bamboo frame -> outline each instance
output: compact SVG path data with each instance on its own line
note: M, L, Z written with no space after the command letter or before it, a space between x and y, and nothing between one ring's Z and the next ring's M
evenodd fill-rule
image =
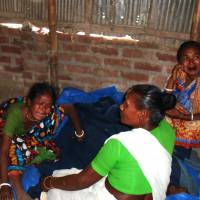
M92 9L92 0L85 0L85 22L84 26L86 29L86 31L84 32L89 33L91 25L92 21L91 23ZM75 29L73 27L73 33Z
M196 2L193 18L191 32L190 39L195 40L200 40L200 0L196 0Z
M56 12L56 0L48 0L48 18L49 30L50 48L49 68L49 80L52 85L57 89L58 89L57 68L57 57L58 57L57 53L58 49L57 38L56 28L57 30Z
M87 33L93 32L95 29L95 32L104 32L111 33L111 32L123 34L124 32L128 33L132 33L146 35L153 35L159 37L186 40L192 39L193 40L200 40L200 0L195 0L195 7L192 21L192 25L191 29L189 33L171 32L156 30L151 27L151 25L148 25L148 28L141 27L137 27L122 25L114 26L108 25L103 25L93 24L91 20L92 12L93 0L85 0L85 23L76 23L76 24L64 22L56 22L56 0L48 0L48 21L44 21L33 19L29 20L34 24L36 24L39 26L44 26L48 25L50 30L49 36L50 40L50 49L51 47L50 53L56 56L49 63L53 63L50 68L51 68L50 73L53 76L50 76L50 81L56 85L57 85L56 80L56 74L54 70L56 58L57 46L57 40L56 29L62 28L60 29L71 33L75 33L77 31L84 31ZM0 22L19 22L23 23L24 20L23 13L17 15L10 12L0 12ZM148 15L151 16L151 14Z

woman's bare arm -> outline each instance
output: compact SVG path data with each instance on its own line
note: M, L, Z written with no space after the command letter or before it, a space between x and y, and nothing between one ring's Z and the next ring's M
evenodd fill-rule
M2 182L8 182L7 170L8 164L8 153L11 142L11 138L7 136L4 133L2 139L1 154L0 158L1 172L1 176Z
M1 179L1 183L5 183L7 184L9 182L8 177L8 173L7 169L8 165L8 153L11 142L11 138L7 136L3 133L2 144L1 149L0 162L1 168L0 166ZM9 200L13 199L13 195L11 187L7 185L3 185L5 186L1 187L1 191L0 200L9 199Z
M64 104L66 105L61 105L64 109L66 115L69 117L73 124L76 131L77 135L81 135L80 136L84 134L80 119L80 118L76 109L73 104Z
M71 191L78 190L82 189L87 188L92 185L98 181L103 177L101 176L93 170L91 166L90 165L87 167L79 173L78 174L74 174L61 177L52 177L52 176L42 180L41 185L45 192L46 191L49 189L55 188L65 190Z

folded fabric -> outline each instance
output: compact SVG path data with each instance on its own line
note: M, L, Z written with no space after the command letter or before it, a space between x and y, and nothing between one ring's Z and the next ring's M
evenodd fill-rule
M151 185L153 198L155 200L164 200L166 196L167 187L169 183L169 179L171 171L171 163L172 159L171 156L163 146L159 142L150 132L146 130L141 128L137 128L130 131L124 132L111 136L109 139L112 138L119 140L127 149L137 161L145 176Z

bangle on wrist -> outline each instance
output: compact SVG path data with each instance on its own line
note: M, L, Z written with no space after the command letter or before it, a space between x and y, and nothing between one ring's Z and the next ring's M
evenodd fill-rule
M11 184L7 183L2 183L0 184L0 188L1 190L2 186L7 186L11 187Z
M81 134L79 136L79 133L78 135L76 131L74 132L75 136L79 138L83 137L84 133L85 134L83 130L81 130Z
M48 190L53 188L52 185L51 180L52 176L48 176L46 177L45 177L43 182L44 188ZM49 178L49 188L46 184L46 182Z
M173 92L175 90L171 89L165 88L165 91L168 92Z
M191 116L191 120L192 122L194 118L193 113L192 111Z

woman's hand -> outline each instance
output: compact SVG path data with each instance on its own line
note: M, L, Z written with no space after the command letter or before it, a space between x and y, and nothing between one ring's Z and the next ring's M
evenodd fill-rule
M40 185L42 190L46 192L50 189L52 189L53 188L51 183L51 179L54 178L52 176L48 176L43 179L41 181Z
M77 141L82 142L84 140L85 136L85 134L83 130L82 129L80 118L76 109L74 106L75 105L70 104L66 104L61 106L64 108L65 112L65 114L69 117L73 124L76 131L74 133L77 140Z
M74 133L76 138L78 142L83 142L85 138L85 131L83 130L82 129L79 133L75 131Z
M181 113L179 110L175 109L170 109L172 110L168 110L166 113L166 116L171 118L174 119L179 119L189 121L191 120L191 115L189 114Z
M0 194L0 200L13 200L14 199L13 194L12 187L7 185L3 185L2 187L1 185Z

